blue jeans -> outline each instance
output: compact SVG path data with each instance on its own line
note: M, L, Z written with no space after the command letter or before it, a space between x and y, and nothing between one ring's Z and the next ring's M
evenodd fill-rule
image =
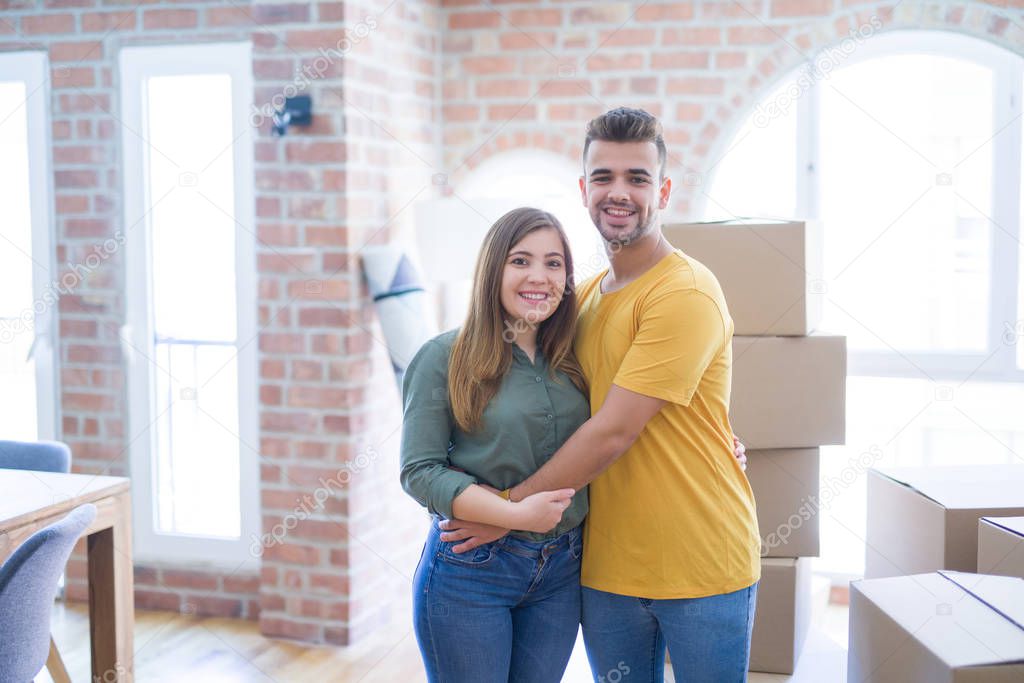
M536 683L560 681L573 649L580 621L580 560L582 553L582 535L579 527L547 542L532 542L508 536L463 554L454 554L451 543L442 542L435 520L428 535L413 582L415 632L430 683Z
M664 674L666 643L671 656L673 672L677 683L732 683L746 680L755 607L757 583L749 587L730 593L690 599L646 599L582 588L582 619L584 640L594 679L597 683L615 683L620 680L632 683L662 683Z

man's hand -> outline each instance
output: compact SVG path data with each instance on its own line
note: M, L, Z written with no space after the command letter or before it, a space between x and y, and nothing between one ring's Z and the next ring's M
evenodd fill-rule
M473 549L481 545L495 541L507 535L511 530L481 523L456 520L443 520L438 524L443 533L439 536L443 542L452 542L465 541L451 548L456 553L462 553Z
M740 464L741 470L745 471L747 467L747 458L745 454L745 446L740 442L739 438L734 435L733 439L734 443L734 455Z

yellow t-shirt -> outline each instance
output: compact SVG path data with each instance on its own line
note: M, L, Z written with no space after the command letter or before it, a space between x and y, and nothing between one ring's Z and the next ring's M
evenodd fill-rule
M705 266L677 250L620 290L605 294L599 291L603 273L579 286L580 313L576 352L590 385L591 413L598 413L612 384L669 402L650 420L630 449L590 484L590 511L585 527L582 584L588 587L618 594L657 599L705 597L749 587L760 578L760 543L752 490L733 453L732 432L728 417L731 377L733 323L718 281Z

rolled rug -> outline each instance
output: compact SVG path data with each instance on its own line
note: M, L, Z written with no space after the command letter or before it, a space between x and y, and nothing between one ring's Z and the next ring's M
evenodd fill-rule
M421 277L403 249L397 245L366 246L361 252L363 268L375 305L398 383L400 388L406 367L421 346L436 334L436 327Z

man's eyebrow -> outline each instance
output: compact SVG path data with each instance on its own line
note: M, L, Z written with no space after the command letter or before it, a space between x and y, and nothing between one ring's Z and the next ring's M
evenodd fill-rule
M649 171L643 168L631 168L626 172L631 175L640 175L648 177L653 177ZM612 173L611 169L602 168L591 170L590 177L601 175L608 175Z

